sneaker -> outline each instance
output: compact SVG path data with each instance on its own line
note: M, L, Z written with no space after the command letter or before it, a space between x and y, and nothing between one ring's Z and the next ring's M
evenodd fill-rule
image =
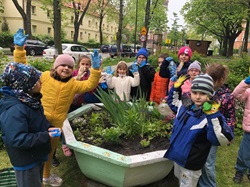
M240 184L242 182L243 178L243 174L241 173L242 172L236 171L234 178L233 176L233 181L238 184Z
M70 149L70 148L65 145L62 145L62 148L64 155L68 157L72 155L72 153Z
M43 178L43 183L44 185L57 186L61 186L63 181L62 180L62 179L55 174L51 174L49 178Z
M53 167L58 167L60 164L59 160L57 159L55 155L53 155L52 162L53 163L51 163Z

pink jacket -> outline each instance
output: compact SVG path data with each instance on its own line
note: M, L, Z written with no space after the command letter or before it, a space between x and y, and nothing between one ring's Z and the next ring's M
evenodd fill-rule
M238 86L234 89L233 93L232 93L234 97L240 101L245 102L244 117L243 115L242 127L244 131L249 132L250 132L250 85L246 84L244 80L242 80Z
M191 83L189 79L185 81L181 87L182 89L182 93L190 92L191 90ZM168 86L169 92L172 86L173 86L175 82L171 81L169 81L169 88Z

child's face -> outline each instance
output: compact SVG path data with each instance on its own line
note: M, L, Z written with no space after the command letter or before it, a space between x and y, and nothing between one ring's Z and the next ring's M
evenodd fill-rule
M195 76L200 74L200 71L197 69L193 68L189 70L188 73L190 76L190 80L192 81L195 77Z
M182 53L181 55L180 53L179 60L181 62L189 62L189 60L190 60L188 55L184 53Z
M117 71L117 73L122 75L126 75L126 71L128 71L124 68L118 68Z
M201 106L209 99L207 94L206 94L202 92L196 91L192 91L191 89L191 99L194 103L195 105L199 107L200 106Z
M61 79L63 79L67 78L71 76L73 71L73 67L71 67L67 65L61 65L57 67L56 70L57 74L59 75Z
M140 64L144 59L146 62L146 57L143 55L139 55L137 59L137 63Z
M160 67L164 59L165 58L158 58L158 66Z
M42 86L40 79L39 79L36 84L36 85L33 89L29 91L29 95L30 93L31 95L36 93L40 93L41 89L41 84Z
M84 71L88 71L91 66L91 63L89 59L85 58L84 58L79 62L79 66L78 64L79 68L83 67Z

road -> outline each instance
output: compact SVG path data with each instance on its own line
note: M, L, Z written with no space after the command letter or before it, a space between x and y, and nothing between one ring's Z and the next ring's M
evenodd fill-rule
M110 53L100 53L103 59L110 57L109 54ZM13 61L13 55L7 55L10 60ZM33 58L37 58L38 59L44 57L42 55L38 55Z

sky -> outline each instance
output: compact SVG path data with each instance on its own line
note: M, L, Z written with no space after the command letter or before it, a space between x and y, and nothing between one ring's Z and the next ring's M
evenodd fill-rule
M169 0L168 9L168 21L169 19L168 25L171 29L173 22L174 19L173 12L177 13L179 18L178 23L180 25L184 24L184 20L182 16L181 16L179 12L184 5L188 0Z

